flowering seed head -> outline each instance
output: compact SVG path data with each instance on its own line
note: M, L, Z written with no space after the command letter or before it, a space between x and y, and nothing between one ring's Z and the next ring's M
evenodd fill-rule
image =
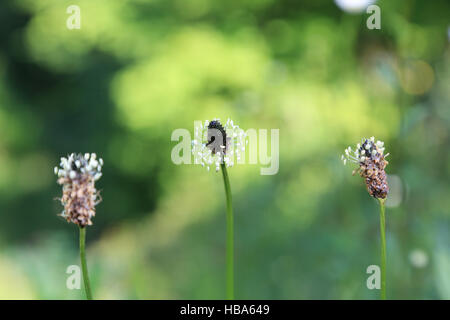
M228 141L226 131L221 124L219 120L214 120L209 123L207 129L207 141L206 146L210 149L213 154L222 152L226 153Z
M60 200L65 209L60 215L68 221L76 224L82 227L93 224L91 219L95 216L95 207L101 200L98 192L95 187L95 181L99 180L102 175L101 171L103 164L103 159L98 159L95 153L90 154L86 153L85 155L73 153L66 158L61 158L60 166L54 168L54 172L58 176L57 183L63 186L63 195Z
M381 199L385 199L389 191L385 169L388 163L385 159L389 154L384 154L384 142L378 140L375 143L375 138L371 137L370 139L362 139L361 144L358 143L354 151L350 146L345 150L345 154L341 158L345 165L348 161L356 163L359 165L358 171L360 175L364 180L369 194L375 198Z
M235 159L238 162L245 153L246 139L246 134L239 126L234 124L232 120L228 119L224 126L221 124L220 119L215 119L211 121L206 120L201 126L195 128L195 138L192 142L192 152L197 163L199 163L209 171L211 166L213 166L217 172L223 162L228 167L234 166Z

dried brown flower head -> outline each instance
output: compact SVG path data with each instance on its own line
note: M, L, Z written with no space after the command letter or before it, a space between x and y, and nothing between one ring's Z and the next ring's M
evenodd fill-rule
M389 154L384 155L384 143L378 140L375 144L375 138L371 137L370 139L363 139L360 145L358 142L356 149L354 150L349 146L345 151L345 155L341 155L345 165L347 161L350 161L359 164L359 168L353 172L357 171L364 180L369 194L375 198L380 199L385 199L389 191L385 169L388 163L385 159Z
M63 186L63 194L60 200L65 209L60 215L68 221L83 227L93 224L91 219L95 216L95 207L101 200L98 192L95 187L95 183L102 175L101 171L103 164L103 159L97 159L96 154L74 154L74 153L65 158L61 158L60 167L55 167L55 172L58 176L57 183Z

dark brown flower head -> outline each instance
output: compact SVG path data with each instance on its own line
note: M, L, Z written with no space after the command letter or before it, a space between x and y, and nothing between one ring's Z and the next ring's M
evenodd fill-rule
M61 158L60 167L55 167L55 172L58 176L57 183L63 186L63 194L60 200L65 209L60 215L68 221L83 227L93 224L91 219L95 216L95 206L101 201L98 192L95 187L95 183L102 175L101 171L103 164L103 159L97 159L96 154L74 154L74 153L65 158Z
M364 180L369 194L375 198L380 199L385 199L389 191L385 169L388 163L385 159L389 154L384 155L384 143L380 141L375 142L375 138L371 137L370 139L363 139L361 144L357 144L355 151L349 146L345 151L345 155L341 155L345 165L348 160L359 165L358 171L360 175Z
M208 124L207 131L207 142L206 146L211 150L212 154L217 154L215 153L221 151L225 154L227 150L227 136L225 128L222 125L219 120L213 120Z
M215 171L218 172L221 164L225 164L228 168L234 166L235 161L239 162L245 154L245 149L248 142L246 132L233 122L230 118L222 125L219 118L211 121L206 120L199 126L195 126L195 137L192 141L192 152L196 164L200 164L209 171L211 167L215 167Z

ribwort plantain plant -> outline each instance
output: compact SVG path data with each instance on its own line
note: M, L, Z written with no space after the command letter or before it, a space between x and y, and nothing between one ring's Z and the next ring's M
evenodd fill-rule
M234 166L235 160L239 161L245 152L246 140L245 132L236 125L229 118L224 126L221 124L220 119L215 119L211 121L206 120L201 127L196 127L195 137L200 137L200 140L194 139L192 143L192 151L197 164L199 163L209 171L211 166L214 167L216 172L222 171L226 201L227 214L226 217L226 297L229 301L234 299L234 223L231 188L227 168Z
M390 154L384 154L384 142L380 141L375 142L375 137L369 139L362 139L361 143L358 143L354 151L350 146L345 150L345 154L341 158L345 164L349 161L358 164L358 168L354 170L353 174L358 172L365 182L368 191L370 195L379 201L380 207L380 225L381 247L381 299L386 300L386 246L385 229L386 225L385 220L385 201L389 191L385 169L388 163L385 158Z
M79 228L79 232L80 236L79 240L81 265L86 296L88 300L92 300L92 295L88 272L85 250L86 227L92 225L92 219L95 215L95 207L101 200L98 192L95 187L95 182L101 178L103 162L102 158L98 159L95 153L90 154L86 153L85 155L73 153L66 158L61 158L60 167L54 167L54 173L58 176L57 183L62 185L62 198L59 199L64 208L60 216L67 220L67 222L76 224Z

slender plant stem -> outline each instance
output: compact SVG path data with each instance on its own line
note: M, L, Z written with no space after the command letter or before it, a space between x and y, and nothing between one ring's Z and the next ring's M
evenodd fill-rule
M382 300L386 300L386 249L385 226L385 199L379 199L380 205L380 222L381 244L381 298Z
M221 166L223 177L226 196L227 211L226 222L226 274L226 296L227 300L234 300L234 230L233 225L234 223L233 218L232 197L230 184L226 166L223 162Z
M86 259L85 249L86 227L82 228L81 226L80 229L80 254L82 269L84 285L85 289L86 297L88 300L92 300L92 296L89 278L88 273L88 269Z

